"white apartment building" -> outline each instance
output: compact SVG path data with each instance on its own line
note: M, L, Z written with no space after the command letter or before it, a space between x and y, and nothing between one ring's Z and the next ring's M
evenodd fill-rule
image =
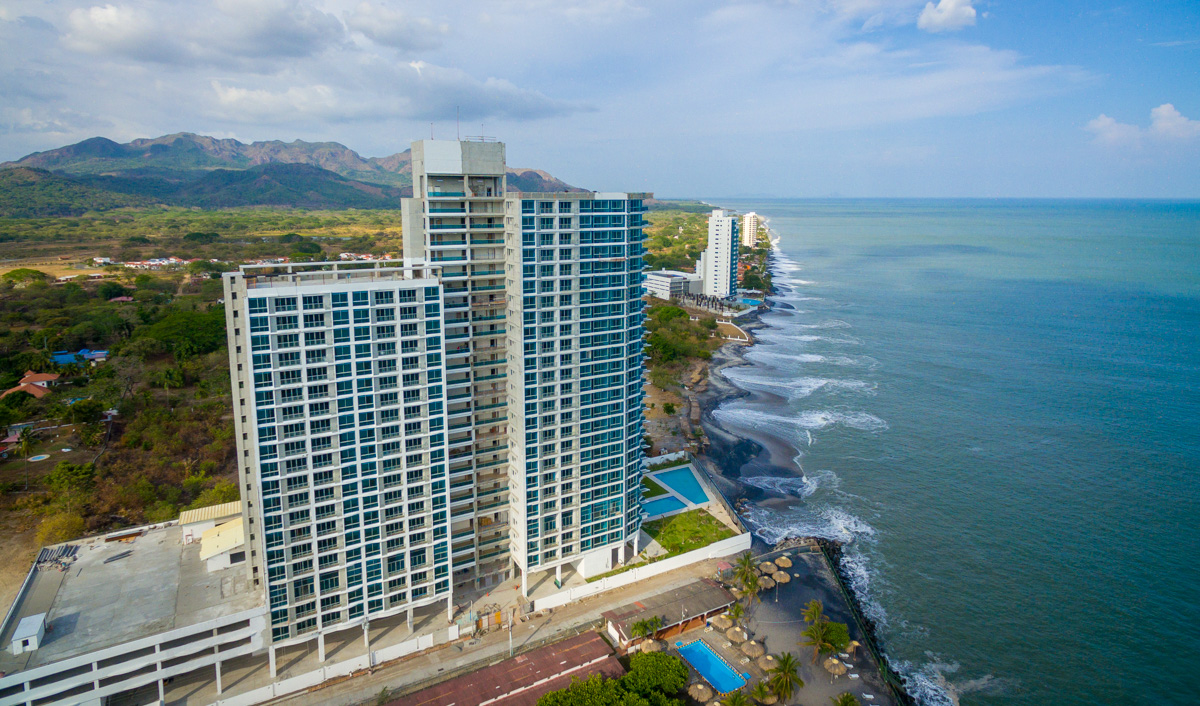
M413 144L414 197L403 202L404 260L250 267L225 276L239 458L246 494L245 528L251 550L247 570L268 596L272 646L305 640L376 618L407 613L436 603L452 613L454 595L471 594L519 574L527 591L529 573L570 569L588 576L606 571L635 551L641 520L643 194L572 193L505 195L504 145L496 142L421 141Z
M703 290L702 275L663 269L658 271L647 272L644 281L646 293L659 299L668 300L681 298L685 294L702 294Z
M759 217L755 212L749 212L742 217L741 244L744 246L753 248L758 241Z
M736 293L739 252L738 225L738 218L719 209L712 211L709 220L708 246L697 262L696 270L703 278L703 295L725 298L732 296Z
M446 348L442 285L435 268L378 260L372 263L321 263L280 266L246 266L224 277L240 471L244 482L245 530L251 550L247 570L267 595L273 645L371 617L393 614L442 600L450 612L449 505Z

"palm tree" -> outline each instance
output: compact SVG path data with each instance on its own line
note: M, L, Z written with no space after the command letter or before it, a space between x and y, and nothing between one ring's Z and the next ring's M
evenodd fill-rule
M728 617L734 621L735 625L739 623L741 619L745 616L745 607L740 603L735 603L728 609Z
M744 583L749 575L756 575L756 565L753 556L748 550L747 552L739 556L735 564L735 572L734 576L739 583Z
M818 599L813 599L808 602L802 616L806 622L811 623L821 622L825 620L822 603Z
M801 644L814 648L813 662L816 663L820 654L825 653L832 652L834 648L830 640L830 623L822 621L813 623L806 628L801 634L809 639Z
M18 449L24 458L25 482L25 490L28 490L29 486L28 460L33 450L33 447L36 440L33 433L32 427L25 427L20 432L18 436Z
M750 696L761 703L765 703L774 694L766 681L758 681L750 692Z
M847 692L831 698L831 702L836 706L861 706L861 703L856 696Z
M721 701L722 706L751 706L749 701L746 695L740 691L736 691L729 694L723 699Z
M799 674L799 666L795 656L790 653L786 652L775 656L776 666L769 670L769 682L771 690L781 702L786 702L795 690L803 687L804 683Z

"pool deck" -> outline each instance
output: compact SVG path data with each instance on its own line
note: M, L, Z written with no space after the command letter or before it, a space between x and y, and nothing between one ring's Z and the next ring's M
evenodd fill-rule
M683 647L698 641L704 644L734 673L744 680L743 686L754 684L756 679L765 678L765 674L752 661L746 664L738 664L745 656L737 651L737 646L725 647L726 640L713 637L721 634L714 629L711 633L704 629L698 629L682 635L671 642L671 651L682 658L687 665L693 681L700 678L707 683L721 696L732 692L728 691L722 692L689 661L680 651L680 647L674 644L681 641ZM737 691L743 687L739 687L732 690Z

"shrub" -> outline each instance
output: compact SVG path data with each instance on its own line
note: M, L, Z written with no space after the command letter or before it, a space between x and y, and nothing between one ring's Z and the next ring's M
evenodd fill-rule
M674 415L676 412L676 405L670 402L663 403L663 410L665 414L670 415Z
M58 513L44 520L39 527L36 534L36 540L41 547L61 543L81 536L85 529L85 523L81 516L73 513Z

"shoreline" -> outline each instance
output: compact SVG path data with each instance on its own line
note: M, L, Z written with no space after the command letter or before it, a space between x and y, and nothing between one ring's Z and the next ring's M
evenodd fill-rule
M749 434L744 438L723 427L712 413L724 403L757 394L736 387L719 373L726 368L753 364L745 359L745 351L757 343L754 332L767 326L761 320L763 313L776 307L768 300L769 308L759 310L738 322L751 338L748 344L724 343L706 364L706 384L702 390L684 390L684 397L690 413L695 414L694 405L699 407L699 422L707 441L695 455L697 463L737 511L743 523L749 523L743 511L744 504L767 497L766 492L742 484L737 480L753 471L768 470L783 471L792 476L800 470L785 445L765 435ZM918 703L909 692L903 677L892 665L882 645L877 626L867 615L842 568L843 543L818 537L787 537L771 547L756 535L752 535L754 550L759 554L810 541L815 543L862 637L861 642L874 657L882 680L897 703L914 706ZM775 257L773 250L768 256L768 270ZM766 297L777 293L774 284Z

